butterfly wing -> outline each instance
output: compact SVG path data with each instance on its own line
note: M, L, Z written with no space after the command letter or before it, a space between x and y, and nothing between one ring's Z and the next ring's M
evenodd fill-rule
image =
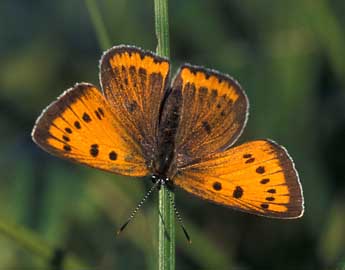
M187 191L204 199L243 211L259 215L276 218L296 218L302 216L304 209L302 191L297 172L295 169L294 164L287 152L283 147L269 140L257 140L227 150L223 152L212 154L198 163L181 167L174 179L174 183Z
M188 65L184 65L180 69L175 78L172 87L172 96L178 92L182 99L178 126L175 141L177 156L176 162L178 167L189 163L204 157L204 156L227 148L235 142L241 133L247 120L248 108L248 99L238 83L227 75L223 75L215 71Z
M122 124L126 128L133 138L137 138L143 148L143 154L146 160L152 161L157 147L157 132L161 103L163 99L169 74L170 65L168 60L134 47L124 46L119 46L106 51L101 60L100 65L100 79L103 91L105 96L113 108L115 115L120 116Z
M116 116L115 113L99 90L90 84L82 83L66 91L54 102L46 108L38 119L32 133L33 140L42 148L53 155L81 163L89 166L123 175L138 176L143 176L149 173L143 155L142 150L139 144L121 123Z
M166 86L166 81L169 74L170 65L168 60L134 47L124 46L116 46L105 52L100 61L100 79L104 96L93 86L88 84L79 84L67 91L45 110L37 121L32 134L35 142L50 153L94 167L119 174L135 176L143 176L148 174L156 147L156 134L160 108Z

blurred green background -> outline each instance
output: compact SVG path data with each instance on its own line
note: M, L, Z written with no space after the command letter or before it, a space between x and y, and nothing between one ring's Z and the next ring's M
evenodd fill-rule
M306 212L300 220L274 220L241 213L202 201L180 190L176 190L176 201L194 243L189 245L177 225L177 269L345 269L345 120L345 0L285 1L219 1L177 0L169 2L171 45L171 56L174 72L183 61L210 67L231 75L239 81L248 94L251 105L248 125L238 143L249 140L268 137L286 146L296 163L304 190ZM149 181L134 180L91 169L52 157L34 145L30 137L32 127L41 110L66 89L78 82L85 81L98 85L98 61L106 44L100 32L96 30L98 12L104 22L103 35L108 35L111 45L130 44L155 51L153 1L100 0L93 6L94 1L28 1L14 0L0 2L0 242L0 270L43 269L59 269L59 258L65 257L65 269L155 269L157 256L157 192L147 203L134 221L119 238L115 236L115 230L123 223L151 185ZM28 246L33 238L40 241L36 249ZM25 236L25 243L15 238Z

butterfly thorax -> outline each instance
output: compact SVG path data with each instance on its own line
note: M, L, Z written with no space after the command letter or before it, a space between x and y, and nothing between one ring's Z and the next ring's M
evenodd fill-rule
M153 174L158 176L162 178L167 178L172 179L176 172L176 154L175 139L177 131L179 125L181 105L182 101L181 93L178 91L174 91L167 95L162 105L158 131L157 142L157 151L156 151L153 163Z

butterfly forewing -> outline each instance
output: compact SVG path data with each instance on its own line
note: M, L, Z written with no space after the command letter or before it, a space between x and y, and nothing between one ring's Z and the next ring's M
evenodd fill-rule
M61 95L58 99L45 109L37 121L32 134L34 141L45 150L54 155L81 163L89 166L123 175L138 176L143 176L149 173L140 146L126 130L116 118L112 109L98 89L90 84L83 83L78 84Z
M246 95L237 82L230 77L211 70L188 65L183 65L174 80L172 87L172 91L180 91L182 94L182 106L180 112L180 120L176 136L177 165L181 166L185 164L209 154L225 149L235 142L243 129L247 120L248 102Z
M300 182L292 160L284 148L273 142L268 140L253 141L227 150L226 151L210 155L198 163L181 168L174 179L174 183L191 193L203 198L219 204L235 208L247 212L268 217L285 218L297 218L303 214L303 200Z
M165 92L170 66L169 61L151 53L143 51L134 47L120 46L106 51L101 60L100 69L100 79L104 93L116 116L120 118L122 123L131 135L134 138L139 142L143 149L144 155L148 162L153 159L154 153L157 149L157 129L161 103Z

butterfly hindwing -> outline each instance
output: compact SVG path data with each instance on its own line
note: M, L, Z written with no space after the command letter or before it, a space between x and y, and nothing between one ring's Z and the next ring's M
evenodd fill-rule
M165 92L167 81L169 75L170 65L168 60L153 54L134 47L124 46L119 46L106 51L101 60L100 65L100 79L104 94L115 113L115 115L120 117L122 123L131 135L139 141L147 160L152 160L157 147L157 131L160 108Z
M231 207L247 212L268 217L283 218L296 218L302 216L304 208L302 192L300 182L292 160L285 149L272 141L266 140L254 141L232 148L220 153L212 154L200 162L181 168L174 179L174 183L187 191L204 199L223 205Z
M180 111L180 120L177 131L176 138L177 165L181 166L205 155L226 149L237 140L243 129L247 120L248 108L248 99L238 83L230 77L208 69L188 65L184 65L180 69L173 82L172 88L172 92L176 91L181 92L182 99L182 103Z
M45 150L54 155L81 163L89 166L123 175L138 176L142 176L147 175L148 171L140 146L131 136L116 118L112 109L98 89L90 84L82 83L66 91L54 102L45 109L37 121L32 134L34 141Z

